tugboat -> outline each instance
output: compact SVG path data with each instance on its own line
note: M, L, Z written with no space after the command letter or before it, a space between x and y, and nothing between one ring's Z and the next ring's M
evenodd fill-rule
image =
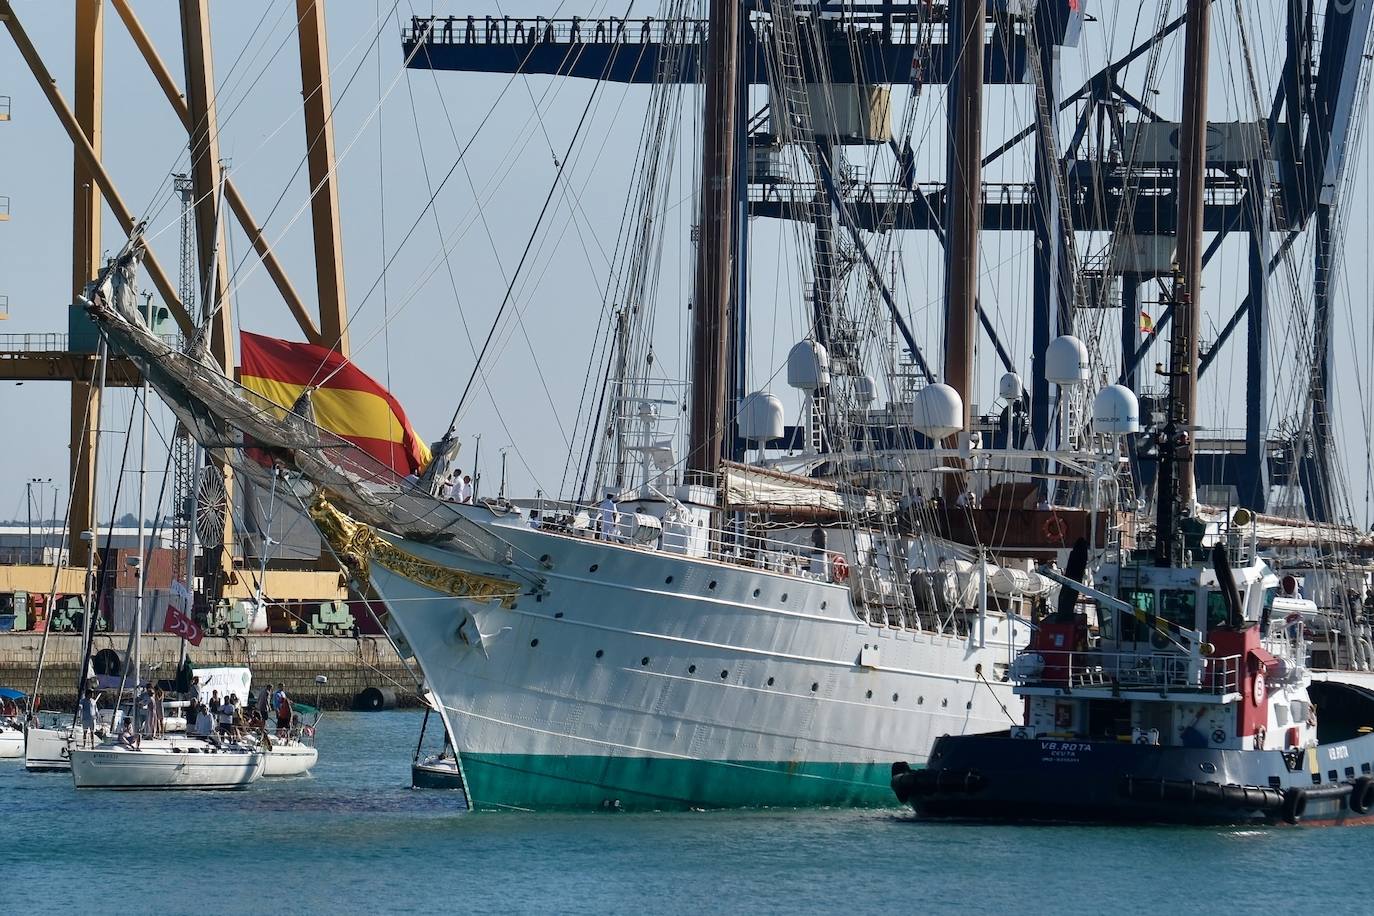
M1189 0L1180 153L1180 221L1168 379L1168 415L1148 439L1158 461L1154 546L1148 550L1120 550L1087 587L1088 542L1079 540L1062 574L1041 570L1062 585L1056 610L1039 621L1030 645L1007 670L1025 704L1024 724L993 734L939 737L923 771L894 763L891 788L922 816L969 819L1231 824L1336 824L1374 821L1374 693L1335 681L1313 681L1303 620L1318 614L1290 577L1282 581L1255 553L1254 529L1244 509L1222 525L1207 525L1197 510L1192 447L1197 398L1202 179L1206 158L1206 58L1209 0ZM1128 433L1139 427L1133 395L1094 417L1099 432ZM1086 613L1096 604L1098 633L1095 644Z

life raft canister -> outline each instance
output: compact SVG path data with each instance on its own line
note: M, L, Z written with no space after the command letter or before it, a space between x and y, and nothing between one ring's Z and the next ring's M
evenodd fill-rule
M836 583L841 583L846 582L849 576L849 567L845 556L841 553L835 553L832 558L831 565L831 573L832 581Z

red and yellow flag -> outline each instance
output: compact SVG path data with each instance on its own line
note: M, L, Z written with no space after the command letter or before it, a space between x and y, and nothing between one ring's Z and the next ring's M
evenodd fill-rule
M307 387L314 387L311 400L316 424L351 442L400 476L420 472L430 459L430 450L411 427L402 407L388 391L338 352L311 344L288 341L241 331L241 385L289 410Z
M1142 310L1139 314L1139 321L1140 333L1148 334L1154 331L1155 324L1151 316L1146 312Z

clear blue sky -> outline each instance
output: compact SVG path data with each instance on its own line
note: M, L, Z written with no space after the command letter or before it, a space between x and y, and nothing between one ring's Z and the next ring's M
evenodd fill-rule
M399 36L387 2L335 0L328 8L349 304L356 360L393 389L427 439L441 435L474 359L469 336L480 343L502 294L592 87L590 82L402 70ZM462 426L465 468L480 433L485 487L495 490L499 449L509 445L512 490L558 490L641 128L647 88L608 86L601 90L561 195L515 299L525 320L509 334ZM292 0L240 0L212 4L223 157L307 302L314 295L304 168L297 172L304 150ZM0 125L0 192L12 198L12 219L0 225L0 294L9 295L10 315L0 333L64 331L69 272L71 146L6 35L0 38L0 93L13 96L13 121ZM106 8L105 159L128 203L151 219L155 250L166 266L177 264L176 204L167 205L168 174L185 168L183 133L112 9ZM1337 290L1338 419L1356 519L1364 521L1367 411L1370 377L1368 152L1362 150L1351 166L1361 172L1350 215L1347 263ZM1 383L0 422L8 445L0 453L0 517L23 517L24 481L30 477L65 479L67 464L66 387L47 383ZM780 225L754 221L752 382L764 386L805 331L793 231ZM681 204L672 211L657 305L657 348L664 373L682 373L691 251L681 240L694 216L689 197L695 150L685 142L674 168ZM985 236L983 297L1024 376L1029 376L1031 238L1009 233ZM1092 3L1082 47L1064 51L1064 85L1071 89L1147 29L1157 5ZM913 233L900 240L906 283L899 296L927 352L939 351L941 263L931 240ZM299 338L292 320L237 231L230 242L238 269L233 306L236 323L250 330ZM1215 5L1212 120L1249 117L1234 7ZM71 94L72 13L69 4L16 0L15 7L67 96ZM1218 429L1244 425L1236 376L1244 370L1244 349L1233 345L1210 372L1202 394L1204 424ZM1240 241L1228 242L1208 272L1204 327L1219 328L1244 291L1245 250ZM435 181L449 170L483 118L488 121L438 201L439 222L452 244L449 277L432 217L425 216L380 283L384 252L393 253L428 201L420 150ZM938 86L922 94L914 133L921 179L938 180L943 172L943 98ZM1292 305L1278 305L1272 341L1274 424L1290 411L1299 384L1291 361ZM1268 99L1283 45L1277 12L1247 12L1261 98ZM1032 110L1028 88L989 90L985 134L989 147L1029 121ZM134 7L179 79L179 21L171 3L143 0ZM439 14L622 15L623 4L579 6L533 1L520 8L433 6ZM1180 40L1165 46L1155 106L1168 117L1177 117ZM132 395L116 391L107 402L108 455L121 447ZM985 174L986 181L1025 181L1033 149L1026 143ZM983 407L991 403L1000 369L984 342L979 374ZM112 461L101 474L102 503L108 507L118 468ZM123 235L106 212L103 247L116 250ZM403 21L432 5L401 2L395 12ZM164 456L155 430L149 462L159 469ZM1273 285L1281 300L1289 283L1281 271ZM156 424L164 436L171 425L159 409ZM641 4L630 15L658 13ZM1139 67L1126 80L1138 90Z

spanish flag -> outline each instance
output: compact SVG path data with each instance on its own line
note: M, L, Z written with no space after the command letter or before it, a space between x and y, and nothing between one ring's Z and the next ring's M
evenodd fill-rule
M1155 327L1155 323L1149 314L1144 311L1140 311L1139 316L1139 325L1140 333L1144 334L1148 334L1152 333Z
M313 344L292 342L241 331L241 385L289 411L308 387L312 389L311 403L317 425L346 439L400 476L420 472L430 459L430 450L415 433L399 403L389 392L339 353Z

